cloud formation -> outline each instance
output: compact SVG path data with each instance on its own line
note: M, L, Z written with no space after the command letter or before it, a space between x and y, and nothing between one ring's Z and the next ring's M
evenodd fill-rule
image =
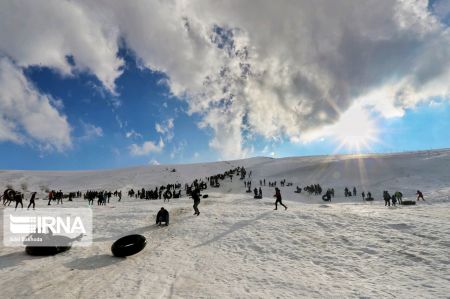
M114 91L114 81L121 73L122 60L117 57L119 33L116 26L112 26L107 22L108 16L100 14L92 14L88 9L72 1L49 0L45 1L24 1L6 0L0 3L0 52L14 60L20 67L37 66L44 66L52 68L64 75L73 75L81 71L87 71L95 74L107 89Z
M263 0L253 1L201 1L143 1L133 2L116 0L54 1L43 2L3 1L0 5L0 51L15 60L19 66L42 65L52 67L67 75L82 71L92 72L112 93L115 87L114 82L121 73L122 60L117 57L117 50L121 42L133 52L142 67L165 73L168 78L166 82L172 94L189 102L189 113L201 114L200 127L212 129L214 133L209 145L220 152L222 158L244 157L250 151L245 145L247 140L256 134L268 139L283 138L298 141L339 120L340 115L356 103L388 117L401 116L405 110L434 97L448 97L450 73L450 31L440 15L429 9L427 0L362 0L357 3L350 1L308 0L276 1ZM136 146L136 153L149 152L159 147L149 141L147 146ZM69 63L67 56L73 57L74 64Z
M87 123L83 121L81 121L81 125L83 130L83 134L80 138L80 139L85 140L91 140L103 136L103 129L100 127L96 126L93 124Z
M31 143L38 146L42 150L56 150L61 151L72 146L71 137L71 129L65 116L60 113L57 108L58 104L51 96L39 93L32 84L29 83L23 74L22 70L16 66L8 59L4 58L0 58L0 141L9 141L17 143Z
M130 152L131 155L136 156L143 156L147 155L151 153L160 153L163 149L165 145L162 139L160 139L158 144L157 144L152 141L146 141L142 144L140 145L136 144L132 144L129 148Z
M155 130L164 137L165 140L170 141L172 140L174 136L174 131L173 133L174 127L174 119L172 118L170 118L165 121L161 123L156 123L155 126Z
M143 137L142 134L139 133L132 129L131 130L126 132L125 136L127 137L125 138L141 138Z

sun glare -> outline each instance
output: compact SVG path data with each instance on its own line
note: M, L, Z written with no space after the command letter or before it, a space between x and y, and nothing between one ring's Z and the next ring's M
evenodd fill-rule
M335 125L334 132L334 136L339 144L339 148L345 147L349 150L359 152L365 149L370 149L372 145L378 141L378 130L375 122L364 109L358 106L354 106L341 115L339 122Z

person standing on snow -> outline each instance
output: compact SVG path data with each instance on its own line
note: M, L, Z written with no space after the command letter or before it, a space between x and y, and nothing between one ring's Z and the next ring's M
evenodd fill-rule
M423 193L419 190L418 189L416 193L417 197L417 201L419 201L421 199L424 201Z
M191 195L194 201L194 204L193 206L195 213L193 214L198 216L200 213L198 209L198 206L200 202L200 191L197 187L192 193L192 195Z
M391 197L388 192L389 191L384 191L383 193L383 197L385 201L385 206L390 206L390 203Z
M402 198L403 194L399 191L396 191L398 192L394 192L396 193L394 194L397 199L399 204L402 204Z
M23 204L22 200L23 202L22 194L21 194L18 192L16 192L14 196L14 200L16 201L15 209L17 209L18 205L20 204L22 209L23 209Z
M276 197L275 208L274 210L277 210L277 204L280 203L284 208L285 206L285 210L287 210L287 206L286 206L282 203L282 199L280 189L276 187L275 189L275 193L274 197Z
M48 197L48 205L51 205L51 201L52 201L54 197L53 190L49 192Z

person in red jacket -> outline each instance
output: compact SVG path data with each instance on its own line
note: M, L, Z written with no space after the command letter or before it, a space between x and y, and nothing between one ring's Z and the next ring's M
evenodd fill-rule
M53 195L54 197L53 191L50 191L48 194L48 205L51 205L51 201L53 200Z

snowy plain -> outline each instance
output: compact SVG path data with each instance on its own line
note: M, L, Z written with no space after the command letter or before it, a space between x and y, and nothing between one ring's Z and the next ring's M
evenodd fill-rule
M262 187L264 199L256 200L245 191L243 182L236 178L221 181L221 188L202 191L210 197L201 200L199 217L193 216L192 199L185 197L164 203L160 200L144 200L125 197L119 203L115 198L106 206L93 206L94 220L94 243L89 248L73 247L70 251L51 257L28 257L22 248L0 246L0 297L5 298L309 298L450 298L450 150L431 151L381 155L302 157L276 159L260 158L223 162L185 165L164 165L100 171L55 172L45 171L0 171L0 184L27 190L25 198L29 198L29 192L38 190L38 198L44 198L44 189L60 189L70 191L94 189L123 190L124 194L131 188L150 188L169 183L183 183L241 166L252 172L252 185L259 187L259 179L293 182L293 187L281 187L283 201L289 208L274 210L274 188ZM147 247L141 252L125 259L112 257L110 246L119 237L138 232L147 238ZM401 191L406 199L415 200L416 189L423 191L426 201L413 206L385 207L381 198L383 190ZM295 186L319 183L325 188L336 188L336 197L326 203L318 196L293 193ZM371 192L376 200L370 203L363 201L360 196L345 198L343 192L345 186ZM170 211L171 223L167 228L154 226L156 212L163 206ZM87 203L81 198L59 207L86 207ZM47 208L46 200L37 200L37 209Z

